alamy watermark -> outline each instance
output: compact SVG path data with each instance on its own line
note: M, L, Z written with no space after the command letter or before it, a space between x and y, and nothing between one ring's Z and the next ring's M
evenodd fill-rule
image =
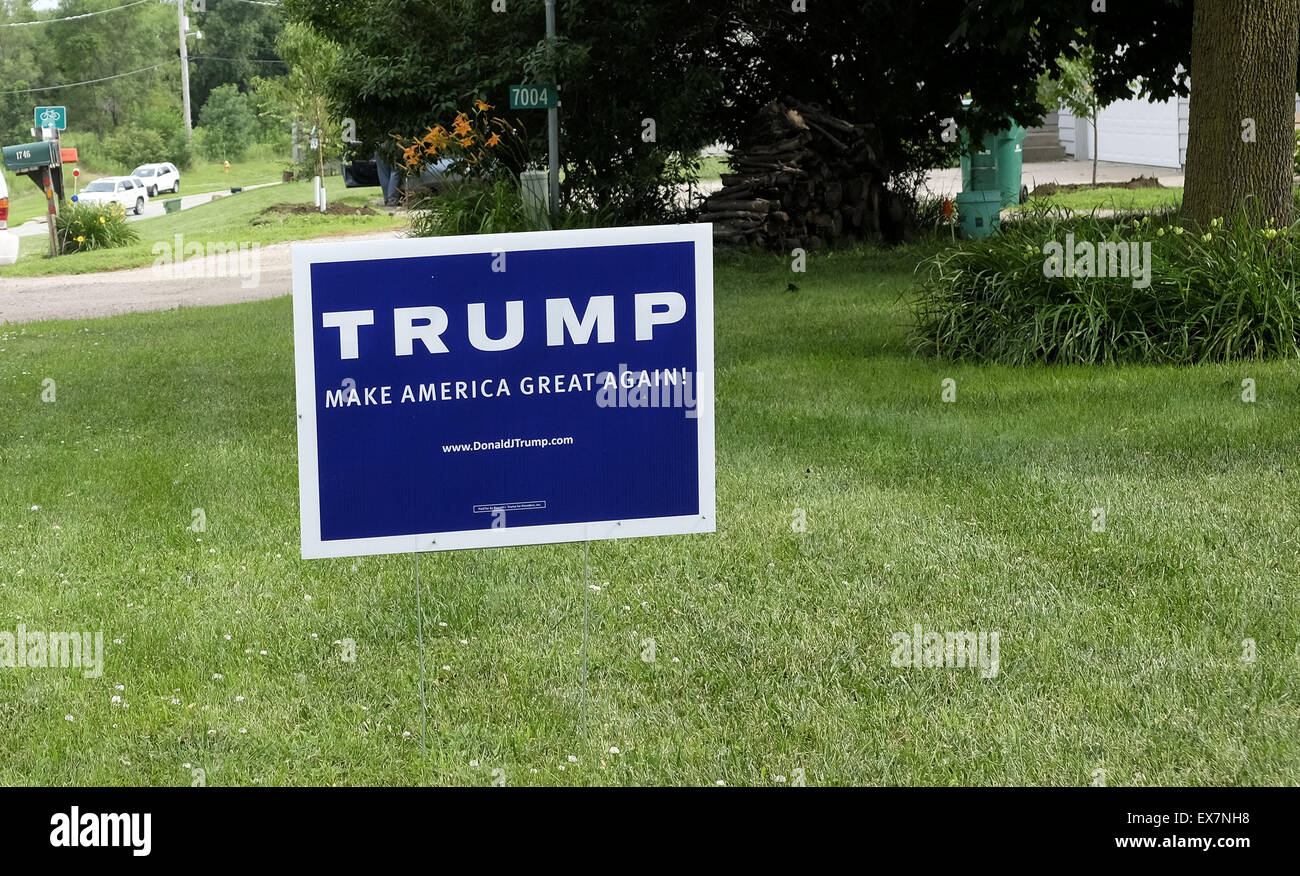
M1151 282L1152 259L1150 242L1100 241L1095 244L1089 241L1075 241L1073 233L1068 233L1064 245L1058 241L1049 241L1043 244L1042 252L1046 257L1043 263L1043 275L1047 278L1132 278L1132 288L1143 289L1149 287Z
M154 277L165 279L210 279L230 277L241 279L241 288L250 289L260 285L261 263L260 242L192 242L186 245L183 234L175 234L173 242L156 241L150 250L155 257L152 268Z
M999 632L969 631L925 632L920 624L915 624L911 633L897 632L891 636L891 644L896 646L891 658L892 665L901 668L950 668L979 669L982 678L995 678L999 672Z
M626 364L620 362L617 374L606 370L596 376L600 387L596 394L597 406L603 408L683 408L686 418L698 418L695 374L685 368L667 368L651 370L629 370Z
M0 669L25 668L81 668L85 678L99 678L103 671L103 632L51 632L29 631L20 623L14 632L0 631Z

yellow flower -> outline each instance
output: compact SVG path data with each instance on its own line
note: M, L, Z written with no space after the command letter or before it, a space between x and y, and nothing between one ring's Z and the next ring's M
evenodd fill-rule
M81 243L85 240L84 236L78 236L75 238L76 242Z
M99 218L98 216L98 221L103 225L106 221L105 217L101 216Z

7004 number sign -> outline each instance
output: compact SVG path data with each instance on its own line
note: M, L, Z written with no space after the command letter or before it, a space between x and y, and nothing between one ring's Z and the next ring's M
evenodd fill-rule
M558 107L558 87L554 85L510 85L510 109L548 109Z

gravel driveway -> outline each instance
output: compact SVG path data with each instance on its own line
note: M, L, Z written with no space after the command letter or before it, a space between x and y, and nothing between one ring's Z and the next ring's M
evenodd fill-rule
M0 324L55 319L76 319L182 307L215 305L265 299L291 294L291 242L260 247L251 263L255 270L241 275L231 269L238 262L213 255L185 262L183 269L188 276L174 276L173 270L148 267L103 273L24 278L0 277ZM327 238L305 243L344 240L355 241L397 238L398 231ZM250 265L251 251L243 256L245 268Z

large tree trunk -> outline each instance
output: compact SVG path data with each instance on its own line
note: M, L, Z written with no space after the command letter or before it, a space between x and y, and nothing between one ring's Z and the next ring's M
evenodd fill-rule
M1265 216L1289 224L1293 217L1293 162L1297 53L1300 49L1300 0L1194 0L1190 110L1183 217L1200 224L1228 215L1249 202ZM1253 120L1254 143L1244 139L1249 119Z

